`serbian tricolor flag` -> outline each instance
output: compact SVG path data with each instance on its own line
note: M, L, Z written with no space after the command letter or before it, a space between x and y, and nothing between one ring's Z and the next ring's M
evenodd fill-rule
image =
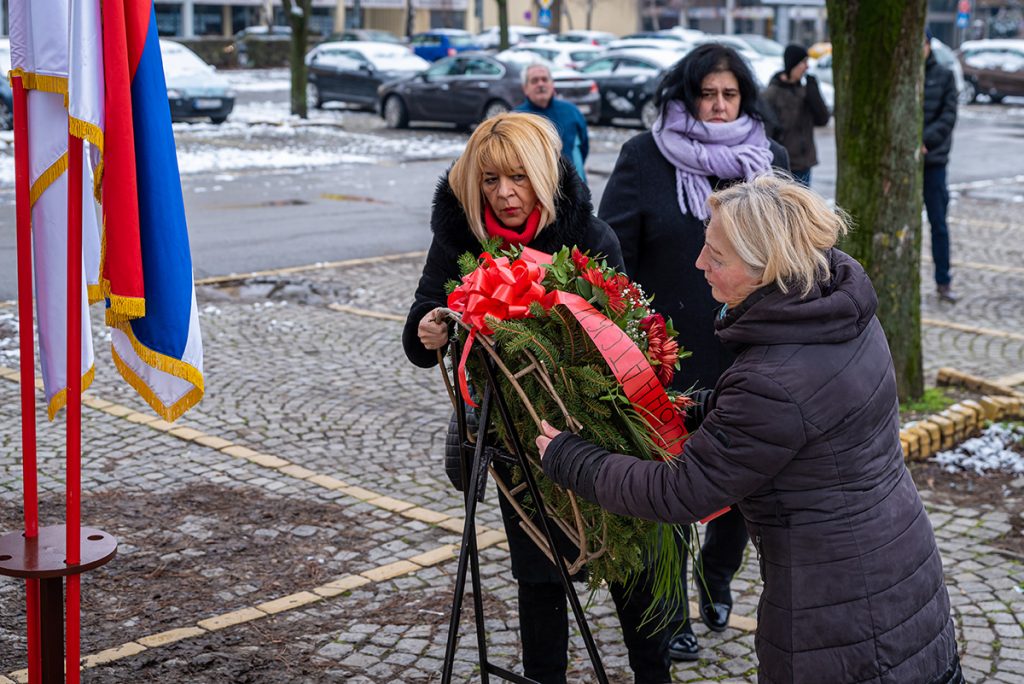
M120 308L111 300L107 320L112 329L113 358L121 374L165 420L173 421L201 399L204 390L203 355L184 208L153 4L150 0L103 0L102 9L106 127L102 194L107 242L102 266L112 288L118 275L128 281L134 272L142 275L144 300L138 308L128 304ZM134 229L138 237L139 260L135 260L130 239ZM115 231L126 239L114 249Z

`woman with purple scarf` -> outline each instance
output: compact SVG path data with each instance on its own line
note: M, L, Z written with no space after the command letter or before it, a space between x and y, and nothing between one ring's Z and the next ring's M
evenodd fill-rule
M766 173L773 166L788 170L788 157L784 148L766 137L764 122L758 108L756 81L745 61L730 47L714 43L698 46L668 72L659 85L654 102L661 112L651 131L636 136L624 145L600 202L599 215L618 235L629 277L642 285L659 313L673 320L680 346L693 354L675 375L673 388L713 390L720 375L731 365L735 357L715 336L714 322L721 309L701 271L694 266L704 243L705 221L710 217L706 201L714 190ZM734 510L710 522L696 564L700 566L698 586L701 619L711 631L725 631L733 605L729 583L740 567L748 538L743 518ZM675 660L697 660L700 648L687 616L672 642L670 652Z

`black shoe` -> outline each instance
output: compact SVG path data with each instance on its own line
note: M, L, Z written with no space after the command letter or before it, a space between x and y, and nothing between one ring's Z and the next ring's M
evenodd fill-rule
M707 627L712 631L717 632L723 632L727 627L732 607L727 604L710 602L705 602L702 595L700 605L700 612L702 620Z
M699 653L700 649L695 635L691 632L683 632L673 637L670 642L668 650L670 659L674 661L695 661L699 659Z
M950 285L937 285L937 294L940 300L952 304L957 303L958 299L957 295L952 291Z

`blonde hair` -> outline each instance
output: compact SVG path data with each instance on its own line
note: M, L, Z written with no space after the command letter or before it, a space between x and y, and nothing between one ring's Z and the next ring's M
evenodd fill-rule
M807 296L815 283L827 281L831 275L826 253L850 227L850 217L840 208L831 209L822 197L786 176L767 174L712 194L708 201L726 237L744 263L754 272L761 273L762 283L775 282L781 291L787 292L790 286L799 288L802 297Z
M482 189L483 167L493 168L504 174L525 172L540 203L541 213L537 234L556 219L555 201L559 185L559 156L561 152L561 141L555 127L545 118L528 113L510 112L495 116L482 122L471 136L464 151L449 171L449 184L465 213L472 232L481 242L488 237L483 220L484 199Z

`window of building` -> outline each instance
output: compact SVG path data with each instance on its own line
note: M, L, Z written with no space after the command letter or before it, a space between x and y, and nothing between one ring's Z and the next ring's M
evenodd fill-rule
M222 6L218 5L194 5L193 13L194 19L193 23L194 29L194 35L198 36L213 35L222 36L224 31Z
M183 35L182 14L182 9L180 4L161 3L155 3L154 8L155 8L156 22L159 36L178 36Z

